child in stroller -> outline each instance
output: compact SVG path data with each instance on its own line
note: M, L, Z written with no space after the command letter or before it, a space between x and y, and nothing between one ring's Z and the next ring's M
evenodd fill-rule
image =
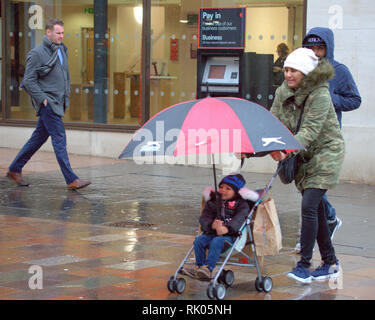
M255 191L245 188L245 180L242 175L238 174L226 176L221 180L217 198L216 192L211 188L204 190L204 207L200 219L201 228L204 234L196 237L194 244L190 249L174 274L168 280L167 287L170 292L183 293L186 287L186 280L182 277L177 277L180 273L198 279L211 280L207 288L207 296L211 299L224 299L226 292L226 286L231 287L234 281L233 271L224 269L232 255L235 251L249 258L242 250L246 244L250 244L255 264L244 263L240 266L255 266L257 274L255 281L255 287L257 291L271 292L273 284L271 278L261 274L252 230L250 226L255 212L266 196L278 174L277 169L266 187ZM186 269L185 264L191 264L188 260L193 251L195 251L195 268ZM212 275L213 270L218 262L222 253L226 256L217 273ZM228 248L225 252L225 246L230 243ZM207 248L209 251L206 259L206 252ZM228 237L229 242L223 238ZM230 264L239 265L234 263Z
M212 279L212 273L225 247L226 243L233 243L250 210L248 201L256 202L259 198L258 193L245 187L246 182L244 178L241 174L229 175L224 177L219 184L218 195L218 200L213 188L206 188L203 195L205 200L205 206L199 220L201 228L203 233L195 238L194 245L196 264L194 268L184 268L180 271L188 276L208 281ZM206 249L208 249L208 253L206 257Z

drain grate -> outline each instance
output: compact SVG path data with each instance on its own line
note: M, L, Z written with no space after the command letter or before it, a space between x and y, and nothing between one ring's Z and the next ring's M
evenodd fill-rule
M103 225L113 227L136 227L149 228L154 227L157 225L155 224L146 222L138 221L124 220L126 221L120 221L116 222L108 223L103 224Z

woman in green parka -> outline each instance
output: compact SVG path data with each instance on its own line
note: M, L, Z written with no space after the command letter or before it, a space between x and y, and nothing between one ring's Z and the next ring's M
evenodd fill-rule
M328 80L335 74L329 62L323 59L319 61L311 49L298 48L289 55L284 64L284 74L285 80L281 86L277 89L275 99L271 111L291 132L295 132L303 103L305 104L300 127L296 137L306 149L302 151L286 152L276 151L271 153L272 159L279 161L298 153L299 161L298 171L295 180L296 187L302 194L302 201L301 214L302 220L300 241L301 245L301 258L296 267L287 276L304 283L311 283L311 279L320 280L339 275L339 266L331 240L326 217L324 213L325 207L322 198L327 190L335 186L338 182L345 151L344 142L329 92ZM315 240L317 240L322 260L322 264L312 272L309 271Z

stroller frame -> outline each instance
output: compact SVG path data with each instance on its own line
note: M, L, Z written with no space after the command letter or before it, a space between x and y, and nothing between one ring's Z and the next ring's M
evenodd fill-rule
M226 287L232 286L234 279L234 275L232 271L223 269L226 265L249 266L253 267L254 264L238 263L228 262L231 256L241 238L241 237L245 231L249 237L249 241L254 258L253 260L241 250L237 252L254 261L257 272L257 277L255 281L255 287L257 291L271 292L273 284L271 277L266 276L262 276L257 255L253 237L253 233L249 225L254 222L252 219L255 212L260 203L265 199L271 187L273 182L276 178L279 170L276 170L260 197L254 204L244 222L239 230L238 234L233 244L230 244L229 252L226 255L224 261L219 263L221 266L213 279L212 279L207 288L207 296L211 299L216 299L220 300L224 299L226 292ZM175 273L168 281L167 286L170 292L176 292L180 294L183 293L186 287L186 281L183 277L178 278L178 274L183 274L182 269L185 264L195 264L187 261L194 250L194 244L188 252L180 264Z

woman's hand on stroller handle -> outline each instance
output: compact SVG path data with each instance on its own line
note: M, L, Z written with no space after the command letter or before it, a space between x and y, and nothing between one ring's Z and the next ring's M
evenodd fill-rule
M287 156L284 152L280 151L273 151L271 152L270 153L271 157L276 161L280 161L284 160Z

